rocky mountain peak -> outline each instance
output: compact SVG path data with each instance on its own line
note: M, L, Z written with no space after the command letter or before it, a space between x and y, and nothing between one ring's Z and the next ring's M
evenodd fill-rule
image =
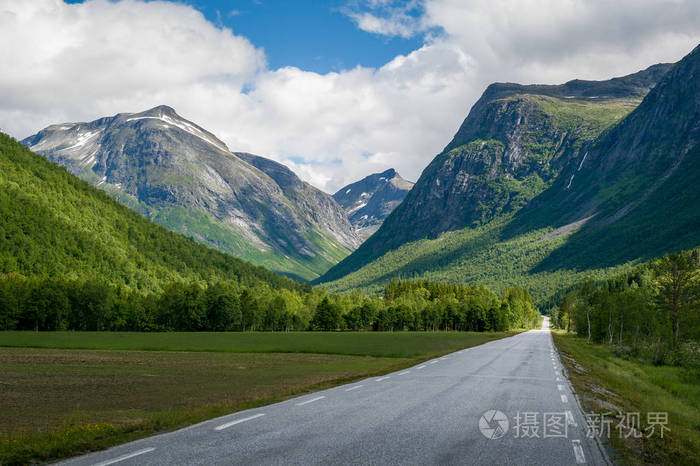
M327 194L298 179L291 170L271 160L250 154L232 154L222 140L200 126L182 117L171 107L162 105L137 113L123 113L89 122L53 125L22 141L31 149L64 166L73 173L108 192L122 202L174 231L193 237L201 242L277 271L309 279L323 272L359 245L360 241L341 207Z
M366 238L375 232L384 220L401 202L413 186L411 182L404 179L392 168L383 172L369 175L361 180L346 186L337 191L332 197L344 208L355 230L361 237Z

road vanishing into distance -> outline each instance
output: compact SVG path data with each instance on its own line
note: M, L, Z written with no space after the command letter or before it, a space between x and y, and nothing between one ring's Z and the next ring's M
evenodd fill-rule
M293 464L297 465L322 464L388 465L393 464L534 464L539 465L608 464L609 460L595 439L587 438L585 417L563 372L546 320L542 328L446 355L404 370L313 393L278 403L217 418L176 431L136 441L104 451L70 459L64 465L144 465Z

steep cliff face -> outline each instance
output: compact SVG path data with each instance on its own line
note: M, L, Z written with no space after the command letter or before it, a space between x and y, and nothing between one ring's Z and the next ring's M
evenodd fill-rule
M119 200L169 228L217 248L281 272L312 279L345 256L360 243L341 209L330 196L301 181L290 171L276 178L230 152L224 143L199 126L182 118L171 107L161 106L138 114L121 114L87 123L71 123L51 126L22 142L31 149L66 167L70 171L111 194ZM275 164L261 157L248 156L257 160L258 165Z
M592 267L594 263L609 265L636 258L649 258L669 250L696 247L700 228L700 210L696 201L700 198L700 185L697 181L700 166L700 45L671 69L649 93L639 107L620 123L597 139L585 145L580 156L569 161L556 182L515 218L508 231L511 235L542 226L562 227L572 223L579 223L580 229L570 237L565 245L550 255L538 268L544 270L565 266Z
M367 238L375 232L386 218L402 201L413 186L411 182L404 179L392 168L383 172L370 175L354 183L347 185L336 192L333 197L343 208L355 230L362 238Z
M555 86L540 85L492 84L473 107L453 139L425 170L402 204L387 218L378 231L350 256L329 271L321 280L328 281L339 278L405 243L423 238L434 238L447 231L484 225L501 215L515 213L551 186L570 162L584 158L586 150L604 131L612 127L635 109L655 82L667 72L671 65L660 64L629 76L605 81L575 81Z

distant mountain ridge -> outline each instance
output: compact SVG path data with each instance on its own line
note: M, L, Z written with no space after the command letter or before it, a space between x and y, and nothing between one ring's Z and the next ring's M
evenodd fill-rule
M414 184L404 179L393 169L389 169L383 172L369 175L363 179L343 187L332 196L345 210L356 232L363 238L371 236L379 227L386 218L403 200Z
M190 236L203 243L282 273L309 279L319 275L359 245L360 241L339 205L327 194L300 180L285 167L258 156L246 155L244 159L230 152L226 144L201 127L181 117L171 107L159 106L140 113L124 113L86 123L68 123L50 126L23 141L29 148L64 166L72 173L101 188L125 204L172 230ZM270 174L256 166L275 167Z

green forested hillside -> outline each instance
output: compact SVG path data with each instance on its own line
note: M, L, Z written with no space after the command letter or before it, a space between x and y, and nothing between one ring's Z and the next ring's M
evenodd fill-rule
M296 282L193 242L149 221L55 164L32 152L5 134L0 135L0 275L17 274L41 278L57 278L77 280L100 280L108 284L124 286L131 290L157 291L168 282L207 280L238 281L245 285L267 283L274 288L301 288Z
M480 283L496 291L515 286L529 290L535 302L542 305L557 291L586 276L602 279L631 266L632 262L608 268L581 270L563 268L551 270L533 271L537 266L565 243L566 239L561 237L552 237L553 228L543 228L510 238L504 238L503 233L511 217L504 217L487 225L445 233L435 240L425 239L405 244L391 251L357 271L347 275L340 279L323 285L329 292L339 292L354 289L370 292L381 290L385 283L393 279L407 279L441 281L456 283Z

